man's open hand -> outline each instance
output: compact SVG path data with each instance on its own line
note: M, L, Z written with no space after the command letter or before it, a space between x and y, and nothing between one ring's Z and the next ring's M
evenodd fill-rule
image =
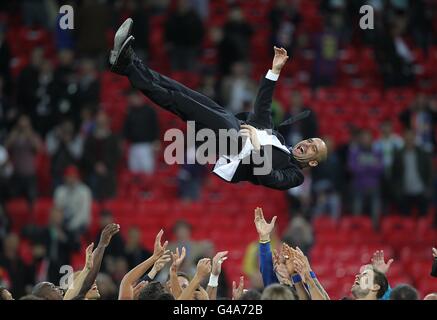
M272 231L274 228L277 217L275 216L273 217L271 222L269 223L268 224L264 218L262 208L257 207L255 210L255 216L254 221L257 231L258 232L260 241L270 241L270 235Z
M211 271L211 259L207 258L205 258L198 261L196 275L200 277L202 279L206 277Z
M253 146L256 151L259 151L261 146L258 138L256 130L253 126L249 125L245 124L247 125L241 125L241 130L239 131L241 135L242 136L247 138L250 139L251 142Z
M112 238L115 234L119 232L120 228L120 225L118 224L113 223L106 225L101 234L99 245L106 247L108 246Z
M157 258L161 257L164 253L168 244L168 241L165 241L164 244L161 244L161 239L164 232L161 228L155 239L153 256L154 256Z
M238 287L237 288L236 283L234 280L232 283L232 300L239 300L242 295L244 292L244 277L242 276L241 275Z
M371 258L372 265L374 268L382 273L387 274L388 271L390 267L394 260L392 259L388 260L386 264L384 257L384 253L383 250L377 250L373 255L372 260Z
M436 248L432 248L432 253L434 258L437 258L437 249Z
M212 264L212 269L211 273L216 276L219 276L221 272L221 266L222 264L227 258L228 251L221 251L223 252L219 252L214 256Z
M172 259L172 263L171 267L175 272L179 269L183 262L185 258L186 254L186 248L184 247L183 246L180 253L179 248L176 248L176 252L174 254L172 251L171 255Z
M289 57L287 54L287 51L283 48L277 48L275 45L274 50L275 54L272 65L272 72L276 74L279 74L282 68L285 64Z

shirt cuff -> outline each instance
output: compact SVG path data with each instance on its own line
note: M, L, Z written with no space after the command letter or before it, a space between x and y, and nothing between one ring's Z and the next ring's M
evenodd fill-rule
M269 70L266 75L266 78L272 81L277 81L279 77L279 74L276 74L271 71L273 70Z

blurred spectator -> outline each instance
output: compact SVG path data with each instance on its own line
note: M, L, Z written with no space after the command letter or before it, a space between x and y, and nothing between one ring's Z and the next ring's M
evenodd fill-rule
M399 208L402 213L407 215L411 214L413 207L417 208L420 215L426 215L432 193L432 161L431 156L415 143L414 131L408 129L404 134L405 147L395 154L392 171L392 185L394 186L396 198L398 200Z
M96 66L94 61L90 59L83 59L80 63L76 95L74 100L76 105L81 107L81 108L85 105L98 105L100 98L100 83L99 76L97 71Z
M287 51L289 56L293 56L294 49L297 45L297 31L302 21L302 16L298 10L297 1L283 0L276 0L274 5L270 11L269 16L272 34L271 46L284 47Z
M168 244L168 250L175 252L177 247L181 253L182 247L185 247L186 251L186 257L182 265L179 270L188 274L192 276L192 270L195 269L195 263L197 258L201 256L203 257L206 250L208 246L207 242L200 241L196 241L192 240L191 235L192 226L184 220L179 220L173 225L172 231L174 236L174 240Z
M114 272L116 258L124 255L125 249L125 244L123 239L120 233L116 233L111 239L111 241L105 251L105 255L101 269L102 271L110 273ZM105 227L109 224L116 223L113 218L112 212L105 209L100 212L100 219L99 224L100 228L95 239L94 243L99 243L101 233Z
M129 110L124 125L124 136L130 144L128 159L129 170L135 173L143 173L152 174L155 169L155 152L159 147L159 124L157 114L155 110L144 103L142 98L136 90L131 90L128 95Z
M7 273L6 278L8 278L10 283L10 291L14 297L20 297L26 294L30 286L34 284L35 280L34 276L35 272L31 266L27 266L20 256L19 251L20 240L17 234L11 233L5 237L3 244L2 251L0 251L0 269L3 269Z
M118 139L111 131L108 115L101 110L97 115L95 128L92 135L88 137L85 141L82 161L84 166L87 181L91 188L96 199L102 199L114 197L116 194L116 171L121 153L120 147Z
M123 6L119 9L119 14L115 20L114 31L122 24L121 20L126 18L127 14L134 22L132 29L132 34L135 39L133 46L137 55L143 61L147 61L148 57L149 46L150 24L150 19L152 18L153 10L152 1L148 0L127 0L129 1L124 1L119 5Z
M237 62L243 62L248 60L251 47L251 38L254 32L252 26L246 21L241 8L235 5L229 10L228 19L223 28L223 37L220 42L218 47L219 63L221 74L226 75L231 71L231 67Z
M24 23L29 27L39 26L40 27L44 27L48 29L51 27L48 23L49 21L49 15L48 10L47 1L43 0L23 0L21 4Z
M109 12L110 8L104 1L84 0L78 7L75 12L75 34L78 53L85 56L89 56L95 58L100 58L107 53L107 41L105 36L107 29L109 26Z
M382 29L377 37L375 45L375 58L379 66L380 71L382 75L385 87L396 87L409 85L414 81L413 66L414 59L411 51L403 37L407 26L407 13L404 11L397 11L394 15L391 21L387 22L385 27Z
M231 112L235 114L244 111L244 106L246 102L251 104L254 99L255 95L256 85L250 77L248 65L242 62L235 62L232 66L230 75L225 77L222 82L222 86L221 90L222 100L224 104Z
M7 235L10 231L11 223L10 219L7 214L3 207L4 206L0 204L0 247L2 247L3 246L3 242Z
M79 236L72 233L67 229L64 223L63 210L53 207L50 212L49 223L44 227L35 230L31 237L35 252L42 252L44 257L43 265L47 274L43 279L48 279L49 282L58 283L62 275L60 271L61 266L71 264L71 258L72 254L80 249L80 241Z
M381 208L381 200L380 183L383 172L383 163L382 154L374 149L372 146L372 136L370 132L366 130L363 130L360 135L360 139L358 147L349 150L348 163L348 167L352 176L353 204L353 212L355 215L359 215L363 213L365 202L367 199L370 206L370 211L374 228L378 228Z
M400 284L393 288L390 295L390 300L419 300L419 296L417 290L413 287L411 285L405 284Z
M337 75L339 52L341 45L341 36L334 28L332 18L330 15L329 18L325 20L325 25L323 31L315 35L313 47L314 49L315 57L313 67L312 78L311 82L313 87L328 86L335 84Z
M22 115L6 140L5 147L8 149L13 167L13 175L10 184L10 192L13 197L25 196L31 204L37 196L36 165L36 157L39 151L41 151L43 145L40 138L33 130L28 116Z
M80 139L85 140L87 137L91 135L95 128L95 108L94 108L90 105L86 105L81 109L80 114L80 122L81 120L79 131L79 135Z
M287 194L289 206L289 215L292 216L295 214L302 214L306 217L309 213L311 202L312 178L311 172L307 171L303 171L304 178L304 182L297 187L291 188L287 190Z
M331 138L329 137L324 137L323 139L330 153L328 159L312 169L312 191L314 195L315 202L313 208L313 217L317 217L323 214L329 214L333 219L338 220L340 217L342 209L341 202L341 196L340 191L342 190L344 182L343 179L340 160Z
M24 68L18 76L17 81L17 102L22 111L30 116L38 132L44 136L47 131L51 129L54 119L54 106L51 98L54 93L55 86L53 76L53 68L51 62L44 59L44 53L43 49L37 47L32 51L29 65Z
M64 178L64 183L56 188L54 194L54 200L56 207L63 211L64 219L64 224L69 232L79 235L87 231L91 221L91 206L92 198L90 188L81 182L78 169L74 166L69 166L65 169Z
M196 149L193 147L187 149L186 154L186 161L181 165L178 173L179 193L180 198L187 201L195 201L199 199L201 193L201 189L207 170L205 166L201 165L196 162Z
M62 119L67 117L73 120L76 126L79 122L79 116L80 108L76 105L75 96L78 90L78 86L76 72L74 64L74 60L75 56L73 51L68 49L64 49L58 52L58 64L54 72L54 94L53 98L56 105L56 122L58 122Z
M4 146L0 144L0 209L4 204L7 199L8 199L10 194L9 189L10 188L9 183L10 176L12 175L13 169L11 165L9 157L8 152Z
M165 26L165 37L169 50L172 70L188 70L192 71L195 67L197 58L204 35L204 27L202 22L196 11L191 7L188 0L178 0L176 10L168 16Z
M48 133L46 137L46 149L51 158L51 173L53 184L53 188L55 188L62 183L62 178L65 170L68 166L77 164L82 156L83 141L76 135L75 135L73 123L69 120L65 120Z
M153 254L146 249L142 246L141 235L142 237L141 229L135 226L131 226L128 231L125 247L125 255L129 268L132 269L139 264L147 259Z
M437 127L437 109L435 105L432 106L429 99L425 94L419 93L413 103L399 115L399 119L405 128L414 130L416 137L415 137L417 145L421 147L428 152L432 152L435 150L436 140L435 134Z
M384 202L383 204L385 212L390 202L394 201L393 188L391 181L391 172L395 153L399 151L403 146L404 143L402 138L397 134L393 132L392 127L392 123L390 120L386 120L381 123L380 128L380 137L374 143L374 149L382 154L382 156L384 167L384 172L382 177L381 184L382 198Z
M282 236L282 240L290 246L294 247L292 248L298 247L302 250L305 255L308 255L309 251L313 245L314 241L313 229L311 225L305 218L302 214L296 214L290 221L287 227Z
M297 90L292 90L290 104L287 110L284 115L284 119L287 119L300 113L307 110L311 112L308 117L290 125L286 126L281 126L280 129L281 134L283 135L288 145L294 145L299 142L306 139L317 137L319 133L318 125L318 121L317 117L315 113L310 107L305 105L303 99L302 94Z

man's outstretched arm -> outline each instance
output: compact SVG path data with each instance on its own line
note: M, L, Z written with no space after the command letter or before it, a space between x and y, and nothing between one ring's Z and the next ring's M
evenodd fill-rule
M265 76L262 80L260 86L255 102L254 107L254 112L248 120L268 129L272 128L271 106L275 84L279 77L282 68L285 64L288 59L287 51L285 49L281 48L274 47L275 55L272 63L272 67Z

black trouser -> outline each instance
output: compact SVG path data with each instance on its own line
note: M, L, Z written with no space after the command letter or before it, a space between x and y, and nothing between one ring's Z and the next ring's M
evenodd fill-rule
M219 129L231 129L240 130L240 121L231 113L209 98L195 91L190 89L176 81L160 74L146 67L139 59L135 58L132 63L128 66L126 72L131 84L159 106L173 113L185 121L194 121L202 127L212 129L217 135Z

